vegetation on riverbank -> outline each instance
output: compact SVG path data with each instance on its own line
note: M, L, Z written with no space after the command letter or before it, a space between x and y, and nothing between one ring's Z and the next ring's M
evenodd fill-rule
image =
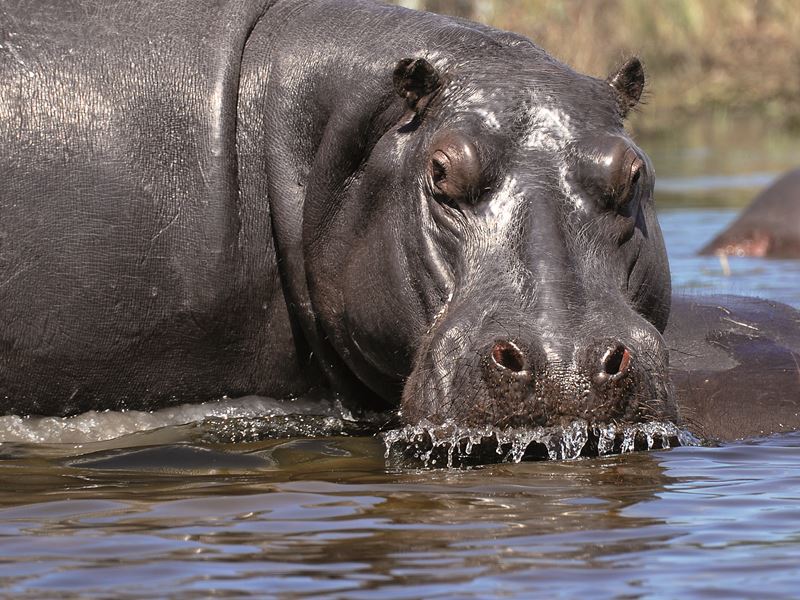
M649 78L647 105L633 120L638 129L667 128L703 114L743 112L781 126L800 127L800 13L796 0L569 0L397 0L402 4L465 16L526 35L560 59L580 71L603 77L626 57L636 53L644 60Z

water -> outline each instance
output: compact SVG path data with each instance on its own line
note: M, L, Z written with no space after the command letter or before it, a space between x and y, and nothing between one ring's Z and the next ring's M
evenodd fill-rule
M387 460L405 467L417 463L425 467L448 467L479 465L495 462L507 462L518 463L526 459L572 460L584 456L604 456L641 450L666 449L676 445L697 445L701 442L689 432L669 422L653 422L624 425L612 424L592 425L580 419L565 426L501 429L492 427L464 428L450 424L438 427L426 421L380 433L386 447L384 456Z
M596 431L578 422L568 430L466 432L451 429L427 434L413 428L388 433L389 448L375 431L387 422L380 414L358 422L335 402L280 402L252 398L200 407L179 407L163 413L91 413L71 419L0 419L0 588L3 596L17 598L179 598L316 596L321 598L660 597L797 597L800 571L800 432L712 447L698 446L673 429ZM676 287L694 294L725 292L763 295L800 306L800 262L730 259L728 276L717 258L693 255L765 183L787 168L800 164L800 142L784 133L716 123L663 138L640 140L653 157L660 178L658 199ZM489 451L499 463L477 466Z
M381 442L373 438L275 441L221 448L252 460L215 469L184 468L165 459L157 468L126 469L124 464L80 463L51 452L5 457L0 475L5 493L0 504L0 579L7 596L22 597L144 597L273 596L284 593L353 598L483 597L497 595L516 597L699 597L793 597L800 574L799 434L716 448L683 447L663 452L638 453L586 460L505 464L470 470L386 470Z
M762 260L751 258L732 258L728 262L729 275L718 257L698 257L697 251L733 220L742 208L762 189L786 171L800 166L800 133L793 135L784 131L765 131L760 123L717 119L698 123L694 128L676 131L671 136L639 140L653 160L657 173L656 195L662 228L668 248L674 289L679 292L697 295L712 293L725 293L758 296L777 300L800 307L800 260Z
M676 207L668 207L660 210L660 221L668 248L674 288L676 292L699 296L706 294L736 294L774 299L800 308L800 260L767 260L745 257L728 258L725 264L729 270L727 274L721 259L715 256L697 256L697 251L717 233L733 220L738 213L738 209L702 208L689 210Z

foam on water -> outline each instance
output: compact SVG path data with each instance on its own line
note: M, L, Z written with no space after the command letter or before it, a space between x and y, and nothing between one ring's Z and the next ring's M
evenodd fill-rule
M427 421L382 433L388 459L399 456L421 461L424 466L452 466L481 460L487 449L493 449L503 462L519 462L528 455L554 460L578 458L583 453L605 456L610 454L631 452L638 449L668 448L672 445L698 445L699 441L690 433L669 422L654 422L622 425L612 424L591 425L583 420L576 420L564 426L498 429L492 427L466 428L450 423L438 427Z
M229 399L193 405L186 404L151 412L137 411L91 411L71 417L22 417L13 415L0 417L0 442L13 442L55 444L80 444L108 440L136 433L168 427L205 422L215 424L217 429L224 430L224 422L236 420L240 424L252 421L261 425L269 424L275 429L297 426L290 417L312 415L320 418L313 422L324 425L322 435L330 435L336 423L353 422L353 416L336 400L313 399L281 400L255 396L249 396L236 399ZM255 424L242 433L243 437L252 437Z
M32 417L0 416L0 442L44 444L87 444L112 440L115 445L124 445L123 437L133 445L178 442L188 435L194 441L214 443L235 443L257 441L268 438L373 435L386 415L361 415L358 420L337 400L314 397L283 401L263 397L249 396L194 405L186 404L152 412L134 411L87 412L73 417ZM574 459L582 455L624 453L638 449L667 448L674 444L695 445L699 442L690 434L670 423L616 424L591 425L581 419L563 426L503 429L489 427L465 428L450 424L436 426L427 421L382 433L387 458L400 456L433 467L492 462L519 462L525 458Z

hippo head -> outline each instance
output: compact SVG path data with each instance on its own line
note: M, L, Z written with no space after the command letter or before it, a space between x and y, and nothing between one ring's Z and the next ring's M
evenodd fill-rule
M678 417L667 379L668 355L663 338L671 297L669 267L653 201L654 171L649 159L624 130L623 117L638 101L645 83L641 64L634 58L606 80L579 75L528 42L503 46L474 59L441 55L400 59L386 75L395 89L369 119L349 126L351 166L333 187L329 182L307 197L318 199L305 207L303 239L309 294L321 333L350 371L380 397L400 403L403 421L502 426L558 425L579 417L595 423L674 420Z

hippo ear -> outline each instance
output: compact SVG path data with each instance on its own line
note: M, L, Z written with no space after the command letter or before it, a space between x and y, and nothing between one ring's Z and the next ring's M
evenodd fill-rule
M427 60L420 58L407 58L400 61L394 70L393 81L396 92L404 99L409 108L418 114L422 112L435 91L440 87L440 78L436 70Z
M616 72L608 77L607 82L618 92L623 118L639 102L645 85L644 67L638 57L632 57L625 62Z

